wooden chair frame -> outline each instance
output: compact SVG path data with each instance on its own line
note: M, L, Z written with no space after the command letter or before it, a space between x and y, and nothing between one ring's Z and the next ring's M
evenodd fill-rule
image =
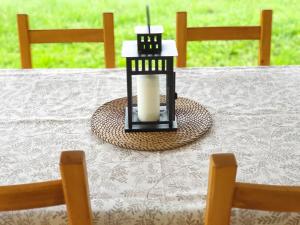
M262 66L266 66L270 65L271 40L272 26L272 10L262 10L260 18L260 26L243 26L213 27L187 27L187 12L177 12L176 23L176 41L178 52L177 63L177 67L186 67L187 53L187 42L190 41L230 40L259 40L259 54L258 64Z
M85 159L85 155L83 151L66 151L61 153L60 164L61 180L56 180L44 182L16 185L4 186L0 186L0 211L5 211L29 209L35 208L46 207L57 205L66 204L68 213L69 224L76 225L92 225L92 214L89 197L89 192Z
M231 208L254 209L258 210L286 212L300 212L300 186L289 186L269 185L242 183L236 182L237 163L234 155L229 153L224 154L213 154L210 158L208 189L207 201L205 217L205 225L226 225L230 224Z
M31 44L52 43L60 43L83 42L103 42L104 46L105 64L106 68L115 68L115 55L114 32L114 22L113 13L103 13L103 29L67 29L45 30L31 30L29 27L28 15L24 14L18 14L17 19L19 39L20 52L21 56L21 65L23 69L32 68L31 51Z

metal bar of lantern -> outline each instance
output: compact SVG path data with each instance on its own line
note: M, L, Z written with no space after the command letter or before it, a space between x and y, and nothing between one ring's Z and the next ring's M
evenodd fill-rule
M148 59L148 71L151 72L152 70L152 57Z
M173 111L172 118L173 122L175 120L175 101L177 98L177 93L175 92L176 88L176 72L173 72L173 86L172 84L173 89L172 92L174 96L173 95L173 99L172 101L174 104L172 107Z
M162 62L162 69L160 70L165 71L165 61L167 60L163 59L161 60Z
M131 74L132 62L130 58L128 58L126 59L127 67L127 93L128 99L127 97L128 105L128 128L131 129L132 129L132 78ZM136 65L136 62L135 63Z
M142 59L142 72L145 72L145 60L147 59Z
M135 59L135 71L138 72L139 68L139 60L137 59Z
M157 36L157 43L161 43L161 36ZM161 50L161 46L158 47L160 47L159 50Z
M161 124L169 124L169 121L152 121L154 122L148 121L150 122L132 122L132 124L158 124L156 125Z
M170 77L168 73L166 75L166 97L165 102L166 100L166 106L169 106L170 100L170 90L169 86L170 82ZM169 115L170 115L169 107L166 107L166 111L168 118L168 122L170 128L170 119Z
M169 85L168 86L168 92L167 90L168 96L168 103L169 109L168 113L169 123L169 128L172 128L173 124L173 96L172 91L173 91L172 87L173 81L173 59L171 58L167 58L167 69L168 75L167 73Z

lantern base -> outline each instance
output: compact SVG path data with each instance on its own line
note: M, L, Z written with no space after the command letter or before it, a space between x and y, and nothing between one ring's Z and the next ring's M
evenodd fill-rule
M149 122L140 122L138 118L137 107L134 106L132 112L132 126L133 127L129 128L128 117L128 109L126 106L125 111L125 132L150 132L171 131L176 131L177 129L177 120L175 115L175 121L174 119L171 123L171 127L168 119L168 115L166 111L166 106L160 106L160 119L159 121Z

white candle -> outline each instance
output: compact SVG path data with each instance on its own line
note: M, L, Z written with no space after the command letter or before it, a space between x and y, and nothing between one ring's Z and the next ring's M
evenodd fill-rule
M141 122L158 121L160 117L160 98L159 79L158 75L138 75L137 78L137 97L138 117Z

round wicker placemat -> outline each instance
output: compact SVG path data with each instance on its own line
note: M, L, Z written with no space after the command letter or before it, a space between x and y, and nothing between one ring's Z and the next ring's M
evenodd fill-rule
M176 112L178 127L177 131L161 132L129 132L125 133L124 128L124 122L125 110L124 108L127 104L127 97L123 98L120 98L106 103L98 108L91 118L91 125L92 131L100 138L107 142L120 147L129 149L149 151L158 151L174 149L194 141L206 132L212 126L212 118L210 114L201 104L189 99L180 97L176 101Z

